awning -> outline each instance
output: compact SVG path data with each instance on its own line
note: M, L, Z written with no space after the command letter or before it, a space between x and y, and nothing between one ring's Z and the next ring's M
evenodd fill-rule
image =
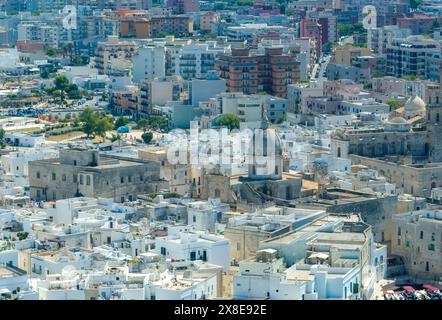
M423 288L428 290L432 292L440 291L438 290L440 289L430 284L425 284L424 283Z
M411 293L415 292L415 289L413 287L409 286L403 286L403 289L407 292Z

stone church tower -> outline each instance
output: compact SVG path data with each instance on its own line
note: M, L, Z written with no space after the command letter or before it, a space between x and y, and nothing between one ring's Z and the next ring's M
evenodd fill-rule
M429 88L429 93L427 109L426 114L426 120L428 136L428 143L426 144L426 148L429 162L435 163L436 162L442 162L442 89L440 85L439 86L435 85L433 88Z
M248 159L249 163L248 168L248 178L255 180L278 180L282 179L283 163L281 144L279 137L275 130L268 128L268 123L265 119L262 123L262 130L255 130L252 139L249 149Z

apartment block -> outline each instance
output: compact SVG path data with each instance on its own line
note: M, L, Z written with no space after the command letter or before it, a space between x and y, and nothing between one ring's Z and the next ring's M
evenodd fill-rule
M431 39L426 39L421 36L411 36L405 39L393 39L387 47L386 74L400 78L406 76L415 77L424 80L433 80L438 81L440 74L441 47L439 42Z
M193 18L188 16L174 15L166 16L157 15L153 16L144 17L134 16L123 16L120 21L120 33L121 37L134 37L140 39L160 37L165 35L184 36L190 36L193 32L193 27L194 23Z
M257 53L251 53L249 49L232 49L231 54L222 54L218 56L215 65L220 77L227 80L227 92L242 92L246 94L254 94L263 91L272 95L285 98L287 94L287 85L298 82L299 73L298 64L295 56L283 53L283 48L277 47L268 47L263 54Z

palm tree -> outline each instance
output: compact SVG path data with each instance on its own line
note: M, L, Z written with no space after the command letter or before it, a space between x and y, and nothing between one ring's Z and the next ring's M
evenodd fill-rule
M71 64L73 60L73 45L72 43L68 43L64 45L62 49L63 53L63 57L69 56L70 62Z

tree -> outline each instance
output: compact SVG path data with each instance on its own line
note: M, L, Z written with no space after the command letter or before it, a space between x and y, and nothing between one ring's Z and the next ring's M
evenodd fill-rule
M98 120L98 115L90 108L86 108L85 110L80 113L78 119L82 124L82 131L87 134L87 138L94 134L97 124Z
M95 134L103 138L103 141L106 135L106 132L112 129L112 124L107 117L103 117L99 119L96 122L94 130Z
M241 120L240 119L238 116L231 114L224 114L218 118L216 122L218 126L226 126L229 130L238 129L239 129Z
M19 240L23 240L27 238L28 236L28 232L21 231L17 233L17 238L18 236Z
M49 77L49 73L46 69L42 71L41 74L41 78L46 79L50 78Z
M67 43L67 44L63 46L62 50L63 54L63 57L66 57L68 54L70 62L72 63L73 59L73 50L74 52L73 44L71 43Z
M114 128L115 130L119 128L120 127L127 125L129 122L129 120L125 117L118 117L114 124Z
M5 131L3 128L0 128L0 147L3 148L5 147L4 139Z
M390 100L392 101L387 101L386 104L389 105L390 109L390 111L394 110L394 109L398 108L401 103L401 101L395 100Z
M153 137L153 133L151 132L144 132L141 136L141 137L146 144L150 143Z
M146 131L149 126L149 121L146 119L140 119L137 123L138 128L143 129L144 133Z
M77 66L82 66L88 64L88 62L89 62L87 57L79 56L78 55L74 57L71 63L72 65Z
M287 121L287 117L286 114L281 115L278 119L277 122L280 124L286 121Z
M353 36L359 34L364 34L367 32L366 31L363 26L362 23L357 23L355 24L338 24L338 32L340 36Z
M151 116L149 122L151 127L163 129L167 129L169 125L169 119L163 116L153 116L155 115Z
M50 57L54 57L59 56L61 52L58 49L50 47L46 47L48 48L45 48L45 54Z
M66 92L70 100L71 99L81 99L82 97L82 93L79 89L77 85L73 84L71 84L66 88Z
M69 88L70 84L69 81L65 75L58 75L54 80L53 82L55 87L55 89L60 90L60 96L63 101L66 89Z
M116 141L121 140L121 135L117 133L118 134L112 134L111 139L110 137L111 142L115 142Z
M410 3L411 10L412 9L417 9L419 5L420 6L421 5L423 1L421 0L411 0Z

